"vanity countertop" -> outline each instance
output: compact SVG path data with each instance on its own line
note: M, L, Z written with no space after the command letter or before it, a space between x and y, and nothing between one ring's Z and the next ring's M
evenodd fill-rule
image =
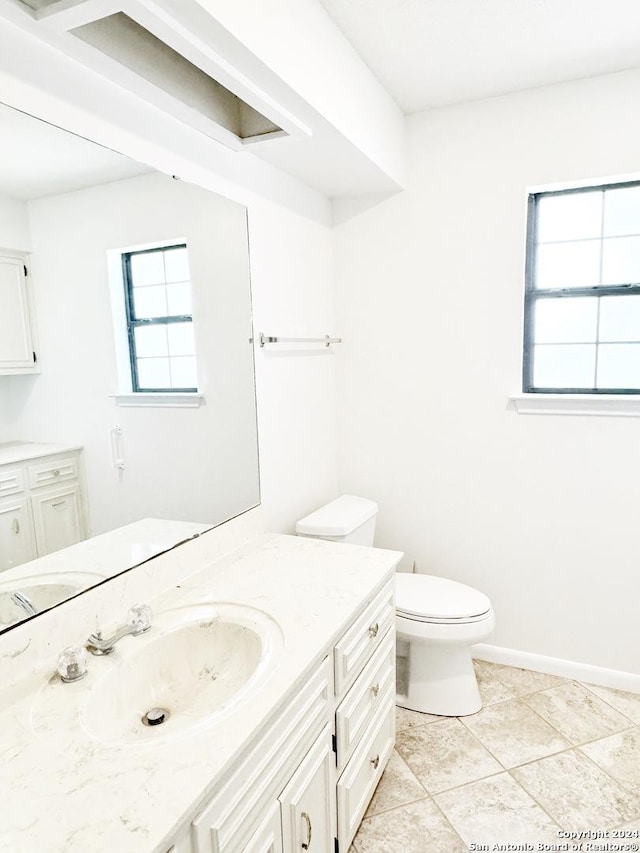
M90 738L79 725L75 731L56 726L56 720L45 721L46 736L34 730L32 685L16 692L17 701L0 712L0 801L3 813L0 840L1 853L153 853L165 853L175 832L193 816L195 809L213 793L217 783L241 751L266 725L294 692L374 591L390 577L401 553L274 534L263 534L211 563L150 602L155 612L202 602L234 602L260 609L274 618L282 630L285 645L278 663L267 681L245 702L237 705L232 715L189 734L143 746L104 744ZM90 656L88 678L76 684L56 684L75 703L79 693L89 686L105 661ZM41 691L51 676L51 670L29 677ZM122 643L135 643L137 638L125 638Z
M10 442L0 443L0 465L17 463L41 457L78 451L82 449L82 445L15 441Z

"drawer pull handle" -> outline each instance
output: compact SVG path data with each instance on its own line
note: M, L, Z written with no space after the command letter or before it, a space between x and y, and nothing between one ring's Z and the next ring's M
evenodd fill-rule
M369 633L372 638L376 637L378 633L379 629L379 626L377 622L376 622L369 627Z
M378 753L378 755L371 759L371 763L374 769L374 770L378 768L380 758Z
M56 468L57 469L53 469L52 474L55 477L59 477L60 475L60 470Z
M379 693L380 689L380 684L378 683L371 687L371 691L372 691L374 697L377 697Z
M14 518L12 524L12 530L14 534L19 535L20 531L20 523L18 518Z
M311 845L312 833L312 825L311 820L309 816L306 812L301 812L301 818L306 822L306 842L302 842L301 846L303 850L309 850Z
M50 504L54 508L64 505L67 502L64 500Z

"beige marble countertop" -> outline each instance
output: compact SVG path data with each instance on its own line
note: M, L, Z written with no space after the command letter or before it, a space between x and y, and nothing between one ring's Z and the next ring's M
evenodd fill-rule
M80 724L73 732L53 719L33 720L37 692L46 689L52 670L31 671L25 681L14 685L0 714L0 812L0 852L5 853L146 853L166 851L175 832L184 826L214 791L216 784L250 740L257 735L299 686L352 619L392 573L401 553L281 535L263 534L204 566L191 566L196 572L150 601L155 612L202 602L236 602L262 610L279 624L285 645L269 678L226 719L173 739L166 738L149 745L114 746L93 740ZM105 661L91 656L89 677L76 684L55 684L71 704L82 702ZM186 559L185 554L197 554L198 543L216 534L215 530L157 560ZM111 657L132 649L137 638L126 637ZM43 657L50 664L52 648Z

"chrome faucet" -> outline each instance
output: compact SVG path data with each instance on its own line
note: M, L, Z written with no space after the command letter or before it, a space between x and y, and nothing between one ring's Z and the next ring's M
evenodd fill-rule
M128 616L128 620L124 625L117 629L111 637L103 638L101 631L97 631L89 636L86 645L87 650L95 655L106 655L111 653L119 640L128 635L136 636L150 629L152 614L151 608L145 604L138 604L131 607Z
M19 591L16 591L11 594L11 601L19 607L29 616L37 615L38 611L32 601L25 595Z

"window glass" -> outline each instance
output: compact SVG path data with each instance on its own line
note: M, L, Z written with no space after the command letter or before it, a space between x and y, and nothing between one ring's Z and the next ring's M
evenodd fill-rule
M618 237L603 240L603 261L602 284L631 284L640 282L640 237Z
M603 236L640 235L640 184L636 186L612 189L606 191L604 195L604 215Z
M598 298L584 297L576 298L542 299L538 300L535 306L535 343L541 343L596 342L598 315Z
M191 292L187 247L182 244L123 253L123 266L126 295L126 306L129 335L132 387L133 391L197 391L196 351L193 327Z
M537 387L546 388L563 387L577 389L590 388L594 385L595 371L595 361L596 345L576 345L569 344L565 345L535 345L535 356L534 380Z
M640 182L623 185L605 185L586 190L539 193L529 196L523 386L526 392L640 393Z
M540 289L596 286L600 283L600 270L601 242L597 240L575 242L540 244L538 247L535 272L536 278L536 287Z
M580 240L590 238L597 238L601 237L602 219L603 193L599 190L592 192L585 192L543 196L538 204L537 235L538 243L547 242Z
M601 388L621 389L628 388L640 388L640 343L638 344L602 344L598 349L598 359L597 386Z

